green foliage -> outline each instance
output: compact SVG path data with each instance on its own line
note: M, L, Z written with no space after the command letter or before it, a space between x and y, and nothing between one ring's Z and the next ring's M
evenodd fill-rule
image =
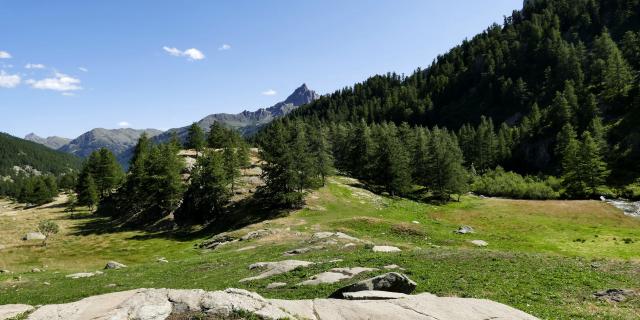
M582 134L582 142L579 142L574 139L569 140L564 152L563 163L563 177L566 195L571 198L594 197L598 194L598 189L604 186L606 179L610 172L607 168L607 165L603 158L602 147L592 136L590 132L587 131Z
M45 235L45 239L43 241L43 245L46 246L47 244L47 240L53 235L59 233L60 229L60 227L54 222L50 220L44 220L46 221L41 221L38 225L38 231L44 235Z
M197 123L193 123L189 128L187 138L186 147L190 149L194 149L198 152L202 151L206 143L205 133L202 129Z
M99 201L99 196L96 184L94 179L92 175L87 168L81 172L78 183L76 187L76 192L78 195L78 204L82 205L87 206L92 210Z
M53 150L39 144L14 137L0 132L0 176L15 175L14 165L23 169L28 166L44 173L48 173L57 176L77 170L81 167L82 160L75 156Z
M201 223L211 221L220 216L224 211L225 206L228 204L232 191L230 186L235 176L229 174L226 169L225 156L219 152L215 151L208 151L204 156L199 158L195 168L191 174L191 182L184 196L183 204L175 216L178 223Z
M481 176L475 178L471 186L471 190L475 193L487 196L502 197L518 199L545 200L559 198L559 192L553 187L557 187L554 182L553 178L547 178L543 179L535 177L529 176L524 177L514 172L507 172L503 169L499 167L494 170L490 170Z
M446 130L435 128L429 141L428 148L427 163L421 164L427 167L428 176L424 179L428 181L426 185L434 194L438 198L442 200L448 201L451 194L455 194L460 195L467 191L467 173L463 166L463 158L462 153L453 135L449 134Z

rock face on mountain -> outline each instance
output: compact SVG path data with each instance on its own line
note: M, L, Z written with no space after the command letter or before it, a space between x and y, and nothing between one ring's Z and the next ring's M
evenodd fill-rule
M300 106L307 104L319 98L319 95L314 91L309 89L305 83L299 87L289 96L285 100L274 105L268 108L262 108L255 111L246 111L236 114L225 114L227 113L212 114L204 118L197 122L199 126L208 132L211 125L215 122L220 122L227 126L238 130L244 135L250 135L254 133L261 127L279 117L286 115ZM188 129L188 125L186 127L171 129L153 139L158 142L164 142L169 140L175 131L181 139L186 140Z
M26 135L24 139L30 141L38 143L48 147L52 149L57 150L71 141L71 139L56 136L52 136L45 138L39 136L34 133L29 133L31 134Z
M358 298L363 300L316 299L312 300L288 300L266 299L255 293L239 289L229 289L222 291L208 292L200 290L138 289L90 297L73 303L41 306L25 319L34 320L63 319L67 320L98 319L126 320L133 319L155 320L187 318L187 315L218 319L227 318L239 312L251 313L262 319L348 319L352 320L365 319L378 319L393 320L397 319L452 320L464 319L471 320L491 319L532 320L537 318L511 307L489 300L439 297L427 293L411 296L398 295L392 296L375 296L375 300L366 300L366 295ZM4 309L0 305L0 312ZM383 298L389 300L377 300Z
M88 157L92 152L102 148L106 148L113 152L117 157L134 146L141 135L146 132L149 137L155 137L163 131L152 129L139 130L127 128L119 129L110 129L97 128L85 133L63 146L58 150L82 157Z

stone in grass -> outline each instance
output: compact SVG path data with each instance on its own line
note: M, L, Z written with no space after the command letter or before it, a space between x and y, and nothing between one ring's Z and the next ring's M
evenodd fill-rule
M106 265L104 269L117 269L126 268L127 266L121 263L114 261L109 261Z
M415 290L417 284L406 276L406 275L394 272L390 272L376 277L357 282L339 289L329 296L329 298L342 299L344 298L343 294L347 292L370 291L372 290L377 291L384 291L409 294Z
M468 226L460 226L456 232L458 234L469 234L474 233L474 229L472 227Z
M249 281L258 280L270 277L276 275L286 273L300 267L307 267L314 264L313 262L294 260L283 260L285 261L269 262L261 262L255 263L249 266L249 270L258 269L267 269L257 276L241 279L240 282L244 282Z
M266 289L274 289L284 287L288 284L287 283L279 282L273 282L275 283L271 283L266 286Z
M47 237L43 234L39 232L29 232L22 237L22 240L26 241L35 240L45 240L46 238Z
M8 305L0 305L0 319L12 319L17 317L28 312L33 311L34 307L28 305L18 304L12 304Z
M38 268L35 268L31 269L31 272L34 273L38 273L42 272L42 270Z
M488 243L486 241L480 240L471 240L473 241L469 241L476 246L480 247L484 247L488 246Z
M157 262L160 263L166 263L170 262L166 259L167 258L161 257L157 259Z
M626 300L626 298L633 296L637 294L634 290L624 289L609 289L607 290L595 292L593 297L610 302L622 302Z
M373 252L388 252L386 253L395 252L399 252L402 250L397 247L393 246L375 246L372 248Z

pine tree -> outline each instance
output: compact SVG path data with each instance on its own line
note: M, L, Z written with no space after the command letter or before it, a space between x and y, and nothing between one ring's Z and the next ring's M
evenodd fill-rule
M94 207L98 202L98 193L97 189L96 184L90 172L86 169L81 172L79 177L78 186L76 187L76 191L78 195L78 204L88 206L92 212Z
M146 177L144 187L150 194L150 202L151 206L148 211L148 216L144 218L150 221L154 221L170 213L176 209L181 199L184 188L181 176L181 172L184 167L184 161L177 155L178 150L173 144L162 144L157 146L153 146L149 155L149 159L146 165Z
M598 188L604 184L610 172L607 168L607 165L601 153L601 145L592 137L590 132L586 131L582 136L582 140L583 140L578 156L579 161L577 169L583 173L585 179L584 183L586 195L593 197L597 194Z
M191 183L184 197L183 205L176 214L176 219L181 223L201 223L211 221L220 216L224 211L225 206L228 204L231 194L229 187L231 180L226 171L223 156L219 152L209 151L204 156L199 158L191 177Z
M424 165L426 166L429 178L428 186L436 198L445 201L449 201L451 193L460 195L466 191L467 187L467 183L466 172L463 166L463 160L462 153L454 137L445 130L435 128L429 141L429 151L428 162Z
M310 140L310 155L313 162L313 170L316 175L319 175L323 186L326 184L326 177L333 173L333 158L331 152L331 147L328 138L328 130L323 127L319 127L311 133Z
M235 148L228 147L223 150L222 155L223 161L223 165L225 173L230 182L231 188L231 192L235 191L235 182L240 175L240 162L238 158L237 152Z
M220 122L214 122L210 127L209 133L207 137L207 143L208 147L216 149L224 148L225 145L227 145L229 138L228 129L224 127Z
M194 122L189 128L189 131L187 137L187 142L186 147L189 149L194 149L198 152L202 151L205 145L206 141L204 132L197 123Z
M378 140L378 147L376 148L374 160L373 180L378 184L384 186L389 194L394 195L402 195L410 189L411 185L411 176L410 161L407 152L398 137L394 126L387 125L377 130L382 130L375 136Z
M570 142L576 140L577 135L573 127L570 123L566 123L562 128L562 130L557 134L556 141L555 153L558 158L562 159L568 146Z
M371 176L371 163L370 159L373 157L373 153L375 149L374 143L371 137L370 129L363 119L356 126L353 131L352 137L349 139L351 142L351 146L349 160L350 165L349 170L350 173L357 178L368 180Z

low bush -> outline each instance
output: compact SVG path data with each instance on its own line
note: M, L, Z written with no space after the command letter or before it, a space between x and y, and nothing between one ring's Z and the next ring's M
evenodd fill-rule
M503 169L499 167L494 170L489 171L481 176L475 178L471 186L473 192L487 196L507 197L507 198L539 200L556 199L559 197L559 183L558 179L553 177L543 178L528 176L522 176L513 172L507 172Z

